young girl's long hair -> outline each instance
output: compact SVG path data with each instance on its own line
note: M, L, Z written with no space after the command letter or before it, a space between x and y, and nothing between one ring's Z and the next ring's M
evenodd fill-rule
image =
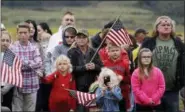
M138 63L139 73L139 77L141 80L145 77L143 76L146 76L144 70L144 65L142 63L141 59L142 57L141 56L143 52L150 52L152 54L151 50L147 48L143 48L141 49L140 50L138 56ZM152 69L153 65L152 56L151 58L151 62L148 66L147 69L149 75Z

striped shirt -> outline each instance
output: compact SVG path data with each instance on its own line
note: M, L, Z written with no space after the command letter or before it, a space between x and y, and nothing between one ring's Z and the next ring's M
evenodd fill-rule
M35 71L39 70L40 69L42 65L42 61L38 47L35 47L37 46L31 43L29 41L27 46L25 46L21 45L18 40L13 44L9 46L11 47L9 47L16 55L22 59L23 63L22 71L23 79L23 87L18 90L22 93L31 93L36 92L39 88L39 78ZM30 67L27 67L28 66Z

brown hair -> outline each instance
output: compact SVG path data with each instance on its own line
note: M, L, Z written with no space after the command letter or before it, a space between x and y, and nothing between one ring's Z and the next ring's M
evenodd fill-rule
M17 25L17 32L19 28L27 28L29 32L30 30L30 28L28 23L24 22L23 22Z
M68 11L67 10L64 14L64 16L67 15L74 15L72 12Z
M171 25L172 27L172 31L170 35L173 37L175 36L175 21L173 20L168 16L162 16L158 17L154 24L153 29L152 37L153 35L153 37L157 37L159 34L157 30L158 25L162 22L160 21L166 19L170 20Z
M138 58L138 62L139 74L139 78L142 80L144 77L144 67L141 61L142 56L141 58L141 56L143 52L150 52L152 54L151 50L147 48L143 48L139 50ZM148 67L147 69L149 74L150 74L151 70L152 70L153 64L152 58L151 57L151 62Z
M69 27L65 30L64 34L66 32L68 32L76 36L77 32L75 28L73 27Z

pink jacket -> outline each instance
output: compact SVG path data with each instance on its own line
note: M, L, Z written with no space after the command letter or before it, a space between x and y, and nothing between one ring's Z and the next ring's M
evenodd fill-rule
M155 67L153 67L149 78L144 78L143 80L139 79L139 69L137 68L133 73L131 79L131 83L134 95L135 101L137 104L144 105L151 105L149 106L159 105L161 103L160 100L164 93L165 89L165 82L163 74L159 68ZM150 103L151 99L154 103L153 105L151 104Z

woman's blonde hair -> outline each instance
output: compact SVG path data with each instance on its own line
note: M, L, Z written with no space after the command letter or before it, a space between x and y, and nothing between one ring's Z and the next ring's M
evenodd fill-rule
M12 40L12 36L11 35L8 31L4 30L5 31L1 31L1 39L3 35L8 35L10 40L10 44Z
M161 21L165 19L166 21L166 19L170 21L172 27L172 31L170 35L174 37L175 35L175 21L173 20L168 16L162 16L158 17L153 26L153 31L152 35L153 37L157 37L159 34L157 30L158 25L162 22Z
M63 55L60 55L60 56L56 58L55 65L55 69L58 70L58 64L63 61L67 61L67 62L69 66L68 72L71 73L72 71L72 65L70 60L67 56Z
M140 50L138 56L138 62L139 74L139 78L142 80L144 77L144 73L145 75L144 70L144 65L143 65L141 60L142 56L141 56L143 52L150 52L152 54L151 50L147 48L143 48L141 49ZM149 68L147 68L149 75L152 69L153 65L152 56L151 58L151 62L148 67Z

